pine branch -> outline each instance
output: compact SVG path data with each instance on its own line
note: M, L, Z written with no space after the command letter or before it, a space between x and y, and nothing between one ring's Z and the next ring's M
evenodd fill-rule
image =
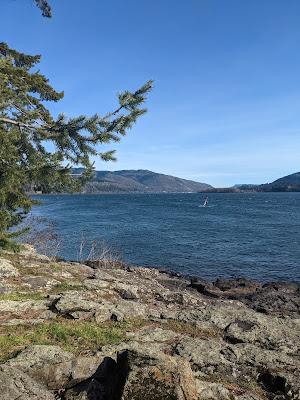
M51 8L48 2L49 1L43 0L35 0L36 5L40 8L44 17L50 18L52 17Z

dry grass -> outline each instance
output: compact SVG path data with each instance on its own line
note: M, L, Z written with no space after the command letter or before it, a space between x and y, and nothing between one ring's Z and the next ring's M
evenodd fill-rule
M57 234L55 226L53 222L48 219L44 217L35 217L31 216L26 218L20 226L26 230L24 234L20 238L20 242L28 244L34 246L38 253L46 255L50 257L55 258L58 254L62 246L62 238Z
M159 327L166 329L171 330L178 334L190 336L190 337L203 339L205 340L213 338L217 338L221 337L221 332L216 328L210 328L212 329L205 328L201 328L197 326L194 324L184 322L176 320L167 320L166 322L159 324Z
M82 233L81 237L81 241L79 246L78 255L77 259L79 263L84 263L93 267L94 268L100 267L101 268L119 268L124 265L118 252L106 243L103 239L88 240Z

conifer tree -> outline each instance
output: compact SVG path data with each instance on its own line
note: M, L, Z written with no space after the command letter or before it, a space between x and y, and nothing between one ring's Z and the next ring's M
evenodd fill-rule
M44 0L35 0L36 5L41 9L42 13L43 16L46 17L51 18L51 7L48 1Z
M91 157L100 157L103 161L115 160L115 151L102 152L98 153L98 144L105 144L118 141L146 110L142 106L152 86L152 81L147 82L144 86L134 92L126 91L118 95L118 105L115 110L103 116L97 114L90 116L82 115L72 118L68 118L62 114L55 118L46 107L47 102L57 102L62 99L64 94L53 89L46 78L35 68L40 60L40 56L33 56L24 54L10 48L4 43L0 43L0 249L16 246L12 238L20 233L11 229L20 223L33 204L32 200L26 193L26 187L34 187L44 191L57 191L76 190L92 172L93 167ZM70 176L71 168L77 164L86 168L83 178L75 179ZM50 152L46 143L51 143L55 150Z

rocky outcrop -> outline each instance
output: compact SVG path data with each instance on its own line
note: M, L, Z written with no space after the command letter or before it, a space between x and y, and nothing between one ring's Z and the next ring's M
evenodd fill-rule
M20 400L18 399L27 400L55 400L54 394L48 391L45 387L29 377L29 376L23 373L19 370L5 365L0 365L0 398L4 400Z
M300 289L298 284L294 283L276 282L268 283L263 285L259 282L243 278L231 279L219 279L212 283L195 278L191 279L191 287L195 288L201 293L211 298L228 299L238 300L244 303L249 307L261 313L280 316L282 317L287 316L299 318L300 312Z
M273 283L264 285L241 278L232 280L220 279L213 283L197 279L190 280L153 269L129 267L111 268L98 262L89 266L77 263L57 262L37 254L30 247L23 254L2 254L0 266L1 281L0 304L0 400L20 399L103 400L281 400L300 400L300 343L299 288L296 284Z

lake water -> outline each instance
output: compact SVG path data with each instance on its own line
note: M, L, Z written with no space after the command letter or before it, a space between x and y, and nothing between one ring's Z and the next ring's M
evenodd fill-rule
M138 194L64 195L34 196L43 201L42 205L34 208L32 212L33 216L44 216L54 222L58 233L64 240L64 247L60 255L73 260L77 259L82 235L89 240L98 239L103 240L121 254L124 261L132 264L162 267L185 274L194 275L211 279L222 276L228 277L241 276L256 278L263 281L278 280L293 280L300 281L300 193L257 193L225 194L218 193L209 195L209 207L202 207L205 194Z

